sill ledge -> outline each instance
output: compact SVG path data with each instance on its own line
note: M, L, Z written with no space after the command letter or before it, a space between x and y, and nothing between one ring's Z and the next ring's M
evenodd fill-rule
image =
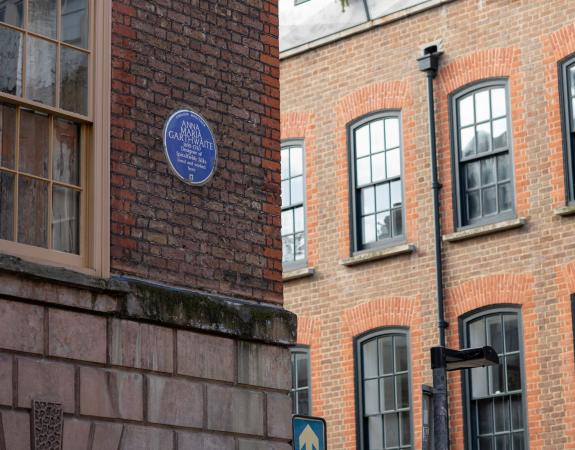
M414 244L402 244L396 246L390 247L380 250L362 252L345 259L339 261L340 264L346 266L354 266L360 264L383 259L410 253L414 252L416 248Z
M315 273L315 267L305 267L299 269L289 270L282 273L282 278L284 282L299 279L313 276Z
M445 235L442 238L444 242L456 242L491 234L505 231L517 228L523 227L527 222L526 218L522 217L487 225L480 226L465 230L459 231Z
M563 216L563 217L575 215L575 205L568 205L554 210L554 215Z

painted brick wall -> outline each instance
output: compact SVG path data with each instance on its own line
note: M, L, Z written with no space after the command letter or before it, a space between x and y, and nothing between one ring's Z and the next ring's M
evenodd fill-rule
M277 2L273 0L175 0L163 1L113 0L112 70L111 215L111 271L224 294L281 304L281 253L279 208L279 111ZM219 157L216 175L205 187L189 187L170 173L163 152L161 133L166 117L176 108L191 108L205 117L216 134Z
M469 83L492 77L509 78L514 149L517 212L528 221L522 228L444 244L448 345L459 347L458 319L471 311L504 303L520 306L523 318L529 439L531 449L574 449L575 373L570 297L575 291L575 218L557 216L553 210L565 204L562 144L557 79L557 62L575 52L575 4L562 0L539 2L524 0L487 1L457 0L283 60L281 64L282 118L307 116L315 122L306 129L313 142L313 154L306 156L306 164L313 166L315 183L306 200L319 212L313 222L315 276L285 283L285 306L304 318L297 340L311 346L313 413L326 416L331 449L344 450L356 449L355 394L353 382L353 338L380 326L408 326L411 344L414 448L421 449L421 384L432 384L428 349L437 343L432 203L427 118L426 76L418 71L416 61L423 45L442 39L444 54L435 84L440 176L443 187L441 202L443 233L454 232L451 180L451 147L448 123L448 94ZM401 108L403 125L407 242L416 246L416 252L348 268L339 262L350 255L346 124L362 115L388 108ZM464 450L460 375L450 375L452 449ZM282 124L282 139L296 138L289 127Z

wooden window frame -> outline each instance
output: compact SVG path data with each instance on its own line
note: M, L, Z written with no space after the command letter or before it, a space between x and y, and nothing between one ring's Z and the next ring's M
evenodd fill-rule
M80 184L82 188L79 232L80 248L79 255L34 246L6 240L0 240L0 253L11 255L30 261L48 265L68 268L93 276L108 277L110 272L109 224L110 220L109 206L110 202L110 124L111 70L111 0L91 0L89 4L90 24L89 40L91 44L88 71L88 115L86 116L27 99L23 97L0 92L0 102L21 107L28 107L35 111L74 121L82 127L80 150L81 159L80 168ZM59 90L59 78L57 69L55 90ZM46 212L50 221L51 211ZM26 76L23 70L22 77Z
M566 205L575 205L575 113L571 99L573 98L570 94L571 88L575 87L571 85L569 74L569 69L575 65L575 54L573 54L559 62L558 67L559 93L561 112L561 116L563 140L565 185L566 201Z
M290 390L290 394L292 401L292 413L302 415L311 415L312 411L312 392L311 385L312 381L311 376L311 368L310 347L303 345L298 345L290 348L292 375L292 386ZM299 387L299 381L297 378L297 368L296 355L301 354L305 355L307 363L307 378L308 382L307 386ZM303 391L307 391L308 397L308 413L299 411L298 401L297 396L294 400L294 395Z

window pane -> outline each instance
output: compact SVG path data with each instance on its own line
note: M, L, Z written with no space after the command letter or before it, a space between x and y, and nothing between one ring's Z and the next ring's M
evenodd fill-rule
M303 207L299 207L294 209L294 229L295 233L304 231L304 209Z
M465 177L466 183L466 189L474 189L479 187L480 173L480 162L476 160L476 162L465 164L466 179Z
M383 431L382 416L377 416L369 417L368 420L369 449L377 450L378 449L383 449Z
M390 211L385 211L387 212L377 214L377 225L376 223L377 231L377 239L379 240L389 238L391 235L391 220Z
M61 24L62 28L61 35L64 42L83 48L87 48L88 42L89 26L87 0L70 0L62 2L62 20Z
M384 139L383 124L383 120L377 120L370 124L371 148L372 153L378 152L384 149Z
M493 444L493 438L491 437L482 437L478 439L479 446L479 450L492 450L494 449Z
M474 127L470 127L466 128L463 128L460 133L460 138L461 152L463 157L467 157L475 154L475 132Z
M510 439L509 435L501 435L495 437L496 443L496 450L511 450L511 446Z
M486 345L485 340L485 333L484 320L476 320L470 323L468 327L469 329L469 348L476 347L482 347Z
M304 233L298 233L294 235L294 244L295 260L301 260L305 258L305 237Z
M404 374L396 376L397 401L397 408L405 408L409 407L409 389L408 374Z
M362 215L373 214L375 211L375 191L374 187L369 187L361 190L362 201L361 204Z
M475 94L475 107L476 123L485 121L490 119L489 90L485 90Z
M388 414L384 416L384 433L386 448L391 448L399 446L399 431L398 414Z
M79 236L80 202L80 192L71 189L58 186L54 186L52 205L53 211L52 226L52 245L54 249L69 253L79 254Z
M2 27L0 27L0 41L2 44L0 47L0 61L3 61L0 65L0 91L13 95L22 95L22 67L21 63L22 59L22 33Z
M483 397L488 395L488 387L487 368L481 367L471 369L471 380L472 394L472 398L478 398Z
M479 434L489 434L493 432L493 403L492 399L478 400L476 404L478 419L477 417L478 425L478 430Z
M47 247L48 222L47 220L48 212L48 183L43 181L38 180L23 176L20 176L18 180L18 241L22 243L40 247Z
M399 149L395 149L387 152L387 177L390 178L398 176L401 174L400 153Z
M382 386L383 384L383 397L384 401L383 403L385 411L395 410L396 408L395 395L394 376L389 376L382 379L383 381Z
M357 160L357 185L359 186L367 184L371 182L370 163L370 159L371 158L368 157Z
M505 351L510 352L519 351L519 342L518 321L516 315L504 315L503 318L505 337Z
M498 181L502 181L506 180L510 178L510 159L508 154L504 154L497 157L497 174Z
M389 183L387 183L376 186L376 209L378 212L381 211L386 210L390 208L390 200Z
M44 35L51 38L56 38L56 0L28 0L29 31Z
M469 192L466 196L467 209L468 219L470 220L478 218L481 214L480 207L479 191L475 191L473 192Z
M407 337L399 335L395 337L395 372L408 371L407 348Z
M300 147L291 147L290 152L290 176L292 177L302 175L303 171L303 149Z
M22 109L20 112L20 140L19 167L20 171L43 177L48 177L48 155L49 133L49 120L48 116L44 114Z
M513 440L513 450L524 450L524 444L523 433L514 433L512 438Z
M490 185L495 183L496 179L496 169L495 158L489 158L487 159L481 160L481 182L482 186Z
M493 118L501 117L506 115L506 99L505 88L496 88L491 91L491 95L492 115Z
M400 181L395 181L390 184L391 203L392 207L397 206L401 206L402 202L402 198L401 183Z
M296 353L297 377L297 388L305 387L309 385L308 378L308 355L305 353Z
M488 367L488 371L490 375L490 380L491 394L496 394L505 392L505 380L504 375L505 361L505 357L499 357L500 362L499 365L493 366Z
M282 221L282 235L292 234L294 232L293 211L292 209L288 209L290 210L282 211L281 223Z
M510 183L506 183L498 186L498 190L499 200L499 207L500 211L504 211L512 209L512 188Z
M379 347L380 363L380 374L390 374L394 372L393 340L392 336L385 336L379 339L380 349Z
M501 148L505 148L507 145L507 118L497 120L493 121L493 148L497 149Z
M364 378L376 377L378 374L377 344L377 340L373 339L363 344L363 374Z
M375 414L379 413L379 384L377 379L372 380L366 380L364 383L364 403L365 415Z
M302 391L298 391L298 413L307 415L308 413L309 415L309 392L308 390L304 390Z
M399 131L399 119L385 119L386 145L387 150L391 148L399 147L400 142Z
M482 205L483 209L482 211L484 216L487 215L493 214L497 212L497 197L496 199L497 194L496 187L490 187L482 190Z
M1 171L0 174L0 239L13 240L14 238L14 175L10 173Z
M281 193L282 207L286 207L290 205L290 185L289 180L285 180L281 182Z
M375 226L375 215L365 216L362 220L363 232L363 244L368 243L376 241Z
M4 22L18 27L22 27L23 13L23 0L4 0L1 8L0 9L0 22ZM4 42L1 38L0 36L0 42Z
M459 126L464 127L470 125L474 123L474 114L473 95L470 95L459 101Z
M79 185L80 171L80 125L61 119L54 119L53 169L53 179L76 185Z
M386 178L385 165L385 152L381 152L372 156L372 181L375 182L383 180Z
M0 104L0 165L9 168L14 168L15 163L16 131L16 108L6 105Z
M282 149L281 152L281 179L284 180L288 178L289 178L289 149Z
M523 411L521 397L520 395L514 395L510 397L511 405L512 426L514 430L523 429Z
M402 446L410 445L411 441L410 413L408 411L400 412L400 434L401 442L400 442Z
M502 331L501 318L500 314L495 316L487 317L486 322L488 341L487 345L492 346L498 354L503 353L503 338Z
M521 390L521 377L520 362L520 358L519 354L515 354L506 356L507 374L507 390L510 391Z
M29 37L27 41L27 64L26 80L27 86L26 91L26 95L29 99L50 105L54 105L55 97L56 50L56 45L44 40Z
M500 397L494 399L494 403L495 431L498 432L510 430L509 411L507 399L506 397Z
M393 236L399 236L403 234L403 227L402 210L401 208L397 208L392 210L392 220L393 232Z
M291 204L298 204L303 202L303 177L299 176L290 180L291 200Z
M370 145L369 138L370 140L369 129L369 125L365 125L355 130L355 147L356 159L366 155L370 153Z
M484 123L476 127L477 141L477 152L480 153L487 152L491 150L491 123Z
M571 96L575 96L575 65L574 65L569 68L569 75L570 79L569 83L571 88Z
M282 261L285 262L294 261L294 239L293 235L282 236L282 253L283 251Z
M61 64L60 68L61 72L61 83L60 106L64 109L85 115L87 114L88 92L88 55L82 52L62 46L61 49Z

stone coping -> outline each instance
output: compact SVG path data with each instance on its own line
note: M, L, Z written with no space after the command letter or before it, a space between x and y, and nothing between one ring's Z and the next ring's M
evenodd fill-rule
M486 225L479 226L451 233L443 236L443 242L456 242L500 232L522 227L527 223L527 219L522 217Z
M563 217L575 215L575 205L568 205L560 208L558 208L554 210L554 214L560 216L565 216Z
M313 276L315 273L315 267L304 267L302 268L285 271L282 274L282 278L284 282Z
M371 250L358 253L346 259L340 260L340 264L346 266L354 266L359 264L371 262L400 255L408 254L414 252L416 248L414 244L401 244L377 250Z
M279 306L187 289L127 276L113 276L108 279L99 278L66 269L26 261L14 256L0 255L0 277L6 278L0 287L0 296L44 303L127 319L150 322L165 326L210 332L235 338L281 345L293 345L296 340L296 315Z

